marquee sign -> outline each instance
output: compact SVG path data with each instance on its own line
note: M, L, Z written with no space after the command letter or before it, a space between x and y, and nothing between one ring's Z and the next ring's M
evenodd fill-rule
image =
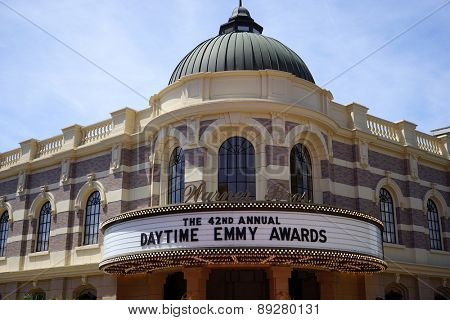
M239 261L242 252L264 251L261 260L272 250L289 254L296 251L300 255L305 254L304 261L313 262L307 255L312 252L330 256L335 263L340 256L347 266L351 264L346 257L366 257L382 264L383 254L381 232L381 224L374 218L360 214L347 214L335 212L329 207L321 206L330 212L318 212L317 205L295 204L249 203L247 204L214 204L202 205L198 204L169 207L159 212L136 212L104 223L105 234L102 266L115 265L126 262L121 270L133 270L133 256L137 260L152 260L155 268L159 268L164 256L173 256L174 260L185 259L181 264L189 264L189 259L199 262L214 264L216 259L210 257L228 250L230 259L235 263ZM355 270L361 267L355 266ZM154 261L160 259L158 263Z

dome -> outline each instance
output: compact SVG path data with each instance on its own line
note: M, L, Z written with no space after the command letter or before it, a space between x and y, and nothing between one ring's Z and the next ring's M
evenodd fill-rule
M234 10L232 15L227 23L221 26L219 35L203 42L190 52L178 65L174 71L170 80L169 85L181 78L188 75L206 72L236 71L239 70L274 70L288 72L299 78L315 83L313 78L308 68L301 58L292 50L280 42L272 38L262 35L263 28L252 19L248 10L240 5Z

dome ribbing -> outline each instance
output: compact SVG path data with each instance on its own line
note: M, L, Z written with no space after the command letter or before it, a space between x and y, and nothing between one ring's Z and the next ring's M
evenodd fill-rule
M227 23L221 26L219 35L203 42L194 49L178 64L171 77L169 85L175 82L182 77L193 74L208 72L236 71L241 70L274 70L288 72L302 79L315 83L313 78L308 68L301 58L292 50L280 42L272 38L262 35L263 28L252 19L249 12L246 8L239 6L234 10L232 15Z

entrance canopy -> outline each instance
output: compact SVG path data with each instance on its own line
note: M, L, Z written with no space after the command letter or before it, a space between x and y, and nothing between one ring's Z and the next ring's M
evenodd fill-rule
M104 241L103 260L99 268L108 273L127 274L147 272L159 269L175 269L180 267L238 265L277 265L323 269L332 271L353 272L379 272L386 269L382 246L382 222L371 216L360 212L320 205L297 203L265 202L254 202L250 203L207 203L187 204L147 209L126 213L107 220L102 226L105 233Z

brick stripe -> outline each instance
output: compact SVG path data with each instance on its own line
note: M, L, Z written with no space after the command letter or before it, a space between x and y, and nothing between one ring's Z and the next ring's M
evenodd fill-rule
M414 248L430 250L430 244L428 235L426 234L415 231L410 231L398 230L399 243L406 246L408 248Z
M126 202L126 206L127 210L125 211L130 211L147 208L150 206L150 197L148 198L131 201Z
M333 148L333 156L339 159L345 160L351 162L355 162L356 160L355 156L356 152L356 146L347 144L337 141L332 140Z
M428 228L428 225L426 216L424 212L416 209L407 208L399 209L401 208L396 208L396 214L397 224L414 225L423 227Z
M129 190L138 188L146 186L151 186L151 180L150 182L151 177L149 171L145 169L133 172L126 173L128 172L123 172L123 189ZM108 187L109 189L109 184Z
M287 147L273 146L267 145L265 149L266 153L266 165L288 166L289 166L289 151Z
M206 148L200 147L201 148L197 148L185 150L185 157L186 167L196 167L201 168L205 166L206 156L206 152L207 152Z
M78 178L83 177L92 172L100 172L109 171L111 157L110 153L99 157L72 163L71 178ZM398 174L407 175L407 166L404 159L400 159L378 153L370 150L369 155L370 163L373 167L398 173ZM28 175L27 189L37 188L43 185L47 185L59 183L60 173L60 168L55 168L45 171ZM150 148L145 145L135 149L122 149L122 155L123 165L130 166L147 163ZM450 173L419 165L419 175L422 180L439 184L444 186L448 185L450 178ZM357 149L354 145L345 144L337 141L333 141L333 151L336 158L351 162L354 162ZM284 147L266 146L268 164L284 165L288 165L288 150L284 150ZM0 194L2 195L15 193L17 186L17 179L0 182ZM326 169L326 163L322 162L322 173L326 178L329 174ZM367 179L362 178L357 181L363 185L367 184L374 185ZM354 169L361 171L357 173L362 176L368 173L364 170ZM447 202L450 206L450 194L447 192ZM407 194L408 187L402 188L405 194ZM420 185L414 183L411 188L419 187ZM280 159L278 160L279 154L286 154ZM346 183L346 184L355 185L355 181ZM348 177L348 173L342 175ZM427 187L420 187L423 189Z
M0 196L12 194L16 192L18 183L18 179L14 179L12 180L0 182Z
M71 166L71 173L70 178L75 178L85 176L93 172L101 172L109 170L111 162L111 154L109 153L95 158L77 162L74 162Z
M363 169L355 168L354 169L335 164L331 164L327 161L323 160L321 163L321 169L322 177L331 179L331 181L351 186L361 186L375 189L380 180L382 180L386 176L379 175ZM417 198L415 199L423 200L426 194L430 189L430 188L413 181L405 181L396 179L392 179L400 188L404 197ZM450 206L450 192L438 191L443 194L447 202L447 206Z
M273 130L272 125L272 119L256 118L253 119L259 122L259 123L267 129L270 134L272 134Z
M132 149L122 149L122 164L126 166L134 166L146 163L149 161L150 152L151 150L150 146L146 145L144 146L139 146L138 148Z
M48 185L52 184L57 183L60 181L61 172L61 168L59 167L49 170L48 170L41 172L32 174L28 176L27 187L29 189L38 188L43 185Z
M419 178L430 182L442 185L449 185L450 177L450 172L446 172L434 169L434 168L427 167L419 164L418 166Z

